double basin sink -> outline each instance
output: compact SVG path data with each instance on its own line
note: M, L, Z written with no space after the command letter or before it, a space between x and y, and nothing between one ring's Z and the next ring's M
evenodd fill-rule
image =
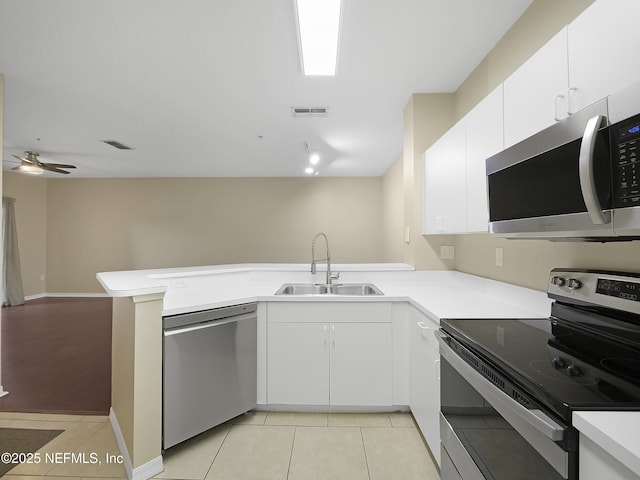
M284 285L274 294L279 295L350 295L354 296L379 295L384 295L375 285L367 283L323 284L308 284L290 283Z

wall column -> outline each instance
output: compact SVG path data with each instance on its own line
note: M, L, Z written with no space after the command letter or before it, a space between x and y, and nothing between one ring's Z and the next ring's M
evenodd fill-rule
M146 480L163 471L161 450L162 443L162 310L164 293L126 297L117 297L113 299L112 343L112 402L110 418L125 465L129 480Z

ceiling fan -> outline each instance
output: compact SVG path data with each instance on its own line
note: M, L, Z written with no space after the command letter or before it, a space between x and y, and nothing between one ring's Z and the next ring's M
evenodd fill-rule
M16 155L12 155L16 158L21 161L21 164L11 170L18 170L22 172L36 175L44 173L44 170L63 174L67 174L71 173L62 169L76 169L75 165L68 164L50 163L41 162L38 158L39 153L34 151L25 151L26 157L27 158Z

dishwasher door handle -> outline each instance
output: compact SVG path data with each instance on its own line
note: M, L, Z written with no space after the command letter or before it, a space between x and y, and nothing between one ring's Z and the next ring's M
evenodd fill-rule
M245 320L256 318L255 311L250 313L210 321L184 327L166 330L164 332L165 337L211 328Z

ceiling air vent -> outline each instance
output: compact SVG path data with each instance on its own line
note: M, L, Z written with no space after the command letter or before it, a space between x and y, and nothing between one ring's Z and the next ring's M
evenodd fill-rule
M122 150L131 150L134 148L129 146L128 146L118 141L114 140L101 140L105 143L114 147L115 148Z
M328 108L324 107L291 107L292 115L295 117L326 117L328 114Z

